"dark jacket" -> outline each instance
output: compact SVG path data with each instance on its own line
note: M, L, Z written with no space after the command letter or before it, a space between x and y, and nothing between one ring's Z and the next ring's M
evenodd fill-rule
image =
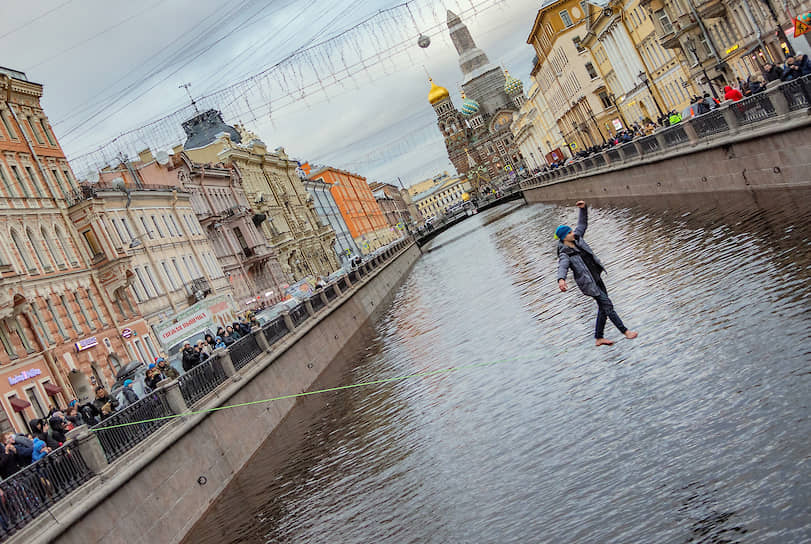
M158 367L163 375L168 379L177 379L180 375L178 371L168 363L162 367L159 365Z
M127 403L127 406L131 405L135 403L139 400L138 395L129 387L125 387L123 390L123 396Z
M799 67L800 75L805 76L811 74L811 59L809 59L808 55L801 55L795 56L794 61L794 65Z
M183 349L182 362L183 369L187 372L200 363L200 359L198 354L194 352L193 348L190 347Z
M61 443L53 437L52 437L50 432L43 431L46 420L42 419L32 419L29 423L29 428L31 429L31 433L34 438L38 438L47 444L47 446L53 449L60 447Z
M774 65L768 70L763 70L763 75L767 83L773 81L781 79L782 71L780 67Z
M578 223L575 229L575 248L571 248L559 242L557 251L559 260L557 276L558 280L565 280L569 269L571 268L575 281L582 292L588 296L599 296L601 291L582 257L581 252L588 253L602 272L604 267L583 238L587 227L587 207L580 208Z
M49 420L49 424L51 429L51 435L54 441L61 443L65 443L67 440L66 435L67 431L64 427L63 421L57 417L53 417Z
M19 454L12 452L6 453L4 444L0 450L0 475L4 479L8 478L28 464Z
M222 337L222 339L226 346L229 346L233 344L236 340L236 338L230 334L226 332Z
M100 419L110 415L116 411L119 405L119 401L109 395L101 398L96 398L93 403L94 406L100 415ZM103 413L103 407L109 403L112 409L110 413L105 416Z

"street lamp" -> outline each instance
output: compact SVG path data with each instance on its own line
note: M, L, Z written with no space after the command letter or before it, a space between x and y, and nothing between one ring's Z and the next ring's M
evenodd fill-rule
M614 93L609 93L608 97L610 101L614 106L623 123L625 129L630 128L620 109L617 102L616 97Z
M694 40L691 35L685 40L685 44L695 60L701 67L702 72L709 87L716 101L720 101L719 97L707 73L703 63L699 58L697 54L697 48Z
M651 91L650 87L647 73L644 71L640 71L638 77L645 85L648 91L656 106L661 118L665 116L665 115L660 106L656 98Z

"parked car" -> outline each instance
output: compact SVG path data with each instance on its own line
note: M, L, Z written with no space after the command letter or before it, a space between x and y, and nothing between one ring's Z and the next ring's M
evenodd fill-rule
M293 297L273 306L265 309L255 314L255 318L259 321L261 327L275 319L284 311L289 311L297 306L300 302L297 298Z

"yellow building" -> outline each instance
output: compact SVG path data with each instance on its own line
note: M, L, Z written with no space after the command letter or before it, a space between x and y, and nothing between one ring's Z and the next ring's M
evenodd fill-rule
M538 13L527 41L535 49L538 60L531 74L537 81L545 100L553 114L557 126L571 149L576 150L606 142L605 124L616 117L616 111L608 96L608 89L594 65L588 51L582 46L581 42L586 32L586 1L558 0L544 3Z
M452 177L445 175L441 182L414 196L414 201L421 215L426 221L444 216L448 208L456 204L460 204L464 202L463 195L470 192L472 188L469 181L464 177Z
M630 123L658 120L672 110L681 111L690 104L690 99L699 91L692 85L689 75L689 69L683 56L675 51L663 48L656 37L654 24L638 0L626 4L613 0L587 4L588 14L587 30L581 41L582 46L589 50L596 66L606 83L609 101L616 104L620 110L618 118L612 118L606 128L613 133Z
M563 149L566 145L556 123L553 115L547 104L536 78L532 76L532 84L529 89L527 100L515 115L511 128L514 136L515 142L529 168L536 168L563 158Z
M314 205L296 172L297 162L289 159L281 147L269 153L264 142L248 131L225 125L218 111L209 110L184 123L188 138L182 149L192 161L202 163L221 163L234 166L240 173L245 194L254 213L253 220L260 228L271 246L277 250L282 270L287 278L297 281L310 276L326 276L340 267L334 250L335 234L331 227L321 224L314 209Z

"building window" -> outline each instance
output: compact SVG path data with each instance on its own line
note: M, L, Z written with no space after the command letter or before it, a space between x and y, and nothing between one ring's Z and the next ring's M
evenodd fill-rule
M147 300L152 296L148 288L147 283L144 278L143 273L140 268L136 267L135 266L134 271L139 283L137 284L133 283L133 288L135 292L136 296L140 301ZM140 290L136 288L140 285ZM143 292L143 296L141 295L141 291Z
M589 76L592 80L598 78L598 75L596 71L591 62L587 62L585 65L586 70Z
M11 229L11 234L12 240L16 248L22 259L24 265L27 270L36 270L35 264L31 259L31 257L25 244L21 239L19 235L15 229Z
M69 170L65 169L62 170L65 179L71 187L76 191L76 187L75 182L73 178L70 174Z
M54 244L54 240L52 236L49 236L44 226L41 229L41 234L46 244L51 257L58 265L64 265L64 260L61 254L58 250Z
M94 330L96 327L95 323L91 320L82 301L78 291L73 293L75 301L89 330Z
M101 324L106 327L108 324L104 314L100 309L97 303L96 298L93 294L90 289L86 289L86 297L90 300L93 310Z
M139 340L137 339L136 338L133 342L141 359L141 361L146 363L150 361Z
M145 264L144 269L156 294L160 295L164 294L163 290L159 286L158 282L156 281L155 276L149 266Z
M33 136L37 142L40 145L44 143L37 131L36 132L35 124L32 117L31 116L27 116L27 120Z
M39 121L41 127L43 132L45 135L50 145L55 146L56 144L44 120L45 119L40 118Z
M606 91L601 91L597 94L602 103L604 108L608 108L613 106L613 105L610 100Z
M45 418L46 413L41 404L39 398L38 394L36 392L36 385L28 387L24 390L27 398L31 405L34 411L38 418Z
M42 185L40 181L30 166L25 166L25 169L28 175L28 176L37 192L39 196L44 198L46 196L42 189Z
M11 197L18 196L18 194L14 188L11 184L2 165L0 165L0 179L2 182L7 194L7 196Z
M125 229L128 235L130 240L135 240L136 238L126 218L121 218L121 222Z
M126 240L124 235L122 232L121 228L119 226L118 222L115 218L111 218L110 221L119 239L120 243L120 244L124 244Z
M160 263L165 275L173 291L178 289L175 279L165 261L163 261Z
M182 285L184 282L183 275L181 271L181 269L176 259L174 258L173 257L172 262L174 268L177 273L179 281Z
M81 327L72 312L66 299L64 295L60 295L59 297L62 304L66 312L66 314L74 329L80 335L84 333L83 329Z
M50 299L51 298L46 298L46 305L48 310L54 322L56 323L58 332L66 341L69 337L66 332L59 317L57 312L54 308Z
M30 309L32 314L36 320L37 324L39 328L42 332L45 339L49 344L53 344L54 340L49 329L42 320L39 310L36 304L32 302L30 305Z
M578 52L581 53L585 51L585 49L582 45L581 42L581 38L578 36L576 36L572 38L572 40Z
M16 359L18 356L12 345L4 327L0 326L0 341L2 344L4 349L8 355L12 359ZM5 321L2 322L5 323Z
M566 28L573 26L573 23L571 18L568 12L568 10L563 10L559 12L560 17L563 23Z
M33 353L34 351L33 347L30 342L23 330L19 322L18 317L14 316L16 317L11 318L13 326L11 328L17 335L20 341L27 353Z
M151 355L153 360L159 356L159 352L156 350L154 345L151 339L148 335L144 335L143 338L148 349Z
M174 228L176 232L178 237L183 237L183 233L175 219L174 216L170 216L171 221Z
M24 197L30 197L31 195L27 185L24 181L21 175L17 166L15 165L11 165L12 171L16 180L21 187L23 191Z
M91 230L87 230L82 233L82 235L89 247L91 251L92 258L96 258L99 256L103 255L103 253L95 235L95 233Z
M165 214L162 218L165 225L168 233L170 237L174 236L175 234Z
M0 118L9 136L13 140L17 140L16 132L13 130L9 121L7 112L3 109L0 113Z
M148 227L146 219L144 216L140 216L140 221L141 221L144 232L148 237L150 239L154 239L154 237L151 229Z
M589 10L588 5L588 1L586 0L581 0L579 4L580 6L582 15L584 18L588 16Z
M673 32L673 28L670 20L667 14L664 9L662 9L655 12L655 14L659 20L663 29L664 34L669 34Z

